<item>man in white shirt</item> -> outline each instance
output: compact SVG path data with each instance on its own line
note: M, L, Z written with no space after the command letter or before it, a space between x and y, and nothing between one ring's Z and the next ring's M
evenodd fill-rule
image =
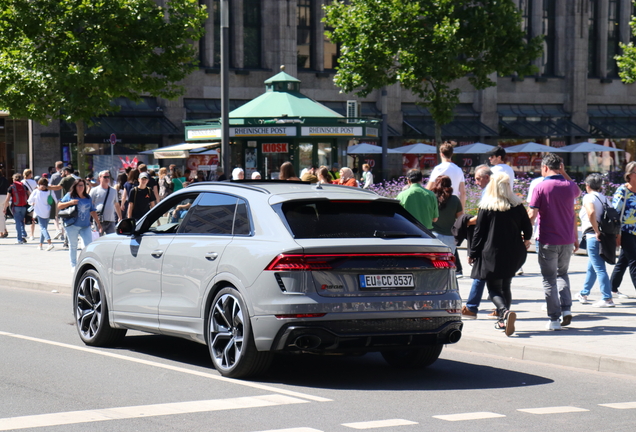
M500 146L498 146L486 153L489 159L490 164L492 165L491 170L493 173L502 172L506 174L510 177L511 184L514 184L515 176L514 171L509 165L505 163L506 152L504 148Z
M453 147L450 143L446 142L440 146L440 156L443 162L434 168L429 178L426 188L431 190L438 176L443 175L450 177L453 190L453 195L459 196L463 209L465 206L466 195L465 190L465 178L462 169L452 162L451 158L453 154Z
M122 220L122 215L117 192L110 184L111 176L110 171L105 170L99 173L99 185L91 188L90 196L100 218L101 226L102 230L101 235L111 234L115 232L117 220Z

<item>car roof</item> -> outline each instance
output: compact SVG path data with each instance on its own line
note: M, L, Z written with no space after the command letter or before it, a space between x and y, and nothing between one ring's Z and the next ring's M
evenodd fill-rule
M198 182L191 185L186 189L203 188L209 190L211 185L213 190L229 192L233 190L237 193L241 190L248 191L259 192L266 195L270 195L269 202L271 203L297 199L327 198L334 199L370 200L387 199L371 191L347 186L325 184L321 184L298 181L282 181L244 180L242 181Z

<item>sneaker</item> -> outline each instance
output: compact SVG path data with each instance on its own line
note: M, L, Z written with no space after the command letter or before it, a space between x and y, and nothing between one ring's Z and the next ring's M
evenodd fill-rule
M31 236L27 239L30 241L35 241L35 237L33 236Z
M524 274L523 268L520 268L516 273L517 276L520 276Z
M550 331L561 330L561 325L559 321L557 320L555 321L548 321L548 322L546 326L546 330Z
M55 240L60 239L61 235L62 237L62 232L60 231L56 231L56 232L53 238Z
M506 336L510 336L515 333L515 329L516 313L512 311L507 311L506 315L505 316L505 332Z
M39 250L43 250L43 246L42 245L38 245L37 248Z
M461 272L457 272L456 274L456 278L459 279L463 278L463 273Z
M561 326L567 326L571 324L572 320L572 316L570 311L563 311L562 313Z
M27 239L25 238L24 237L21 241L22 244L27 244Z
M462 309L461 313L462 315L462 319L476 319L477 317L477 313L473 312L470 310L465 306L463 306Z
M69 249L69 247L68 243L64 243L66 244L63 244L62 248L65 249Z
M75 266L71 266L71 273L73 273L74 275L75 271Z
M14 244L20 245L26 243L23 241L19 240Z
M612 293L614 298L615 295L615 297L623 299L628 299L631 297L628 295L624 294L619 291L615 291L617 292Z
M586 295L582 295L579 293L577 297L580 304L589 304L588 296Z
M544 303L541 308L541 311L546 312L547 312L547 304Z
M49 244L47 248L45 249L48 251L50 251L54 249L54 245L53 244Z
M615 307L615 305L612 299L606 300L601 299L593 304L592 306L595 307L600 308L604 308Z
M494 309L491 313L487 315L487 318L492 319L499 319L499 317L498 313L496 309Z

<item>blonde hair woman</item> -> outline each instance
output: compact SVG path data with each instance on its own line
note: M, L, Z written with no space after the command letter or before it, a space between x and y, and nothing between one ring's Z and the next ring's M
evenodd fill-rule
M513 335L515 329L516 313L510 310L511 304L511 281L517 270L522 266L526 259L527 251L532 233L532 225L520 198L515 195L511 186L510 177L503 173L494 173L486 189L480 204L478 216L469 256L469 263L473 265L471 276L474 279L485 279L491 299L496 306L499 319L495 325L495 329L504 330L507 336Z
M170 194L173 190L172 181L169 175L168 176L168 171L166 167L161 167L159 170L159 178L158 182L159 188L159 201L160 201Z

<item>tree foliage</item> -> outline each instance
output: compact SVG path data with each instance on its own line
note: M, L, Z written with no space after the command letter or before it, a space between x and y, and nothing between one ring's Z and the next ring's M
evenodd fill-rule
M629 42L628 44L620 43L620 47L622 50L622 55L615 56L619 69L619 75L622 81L629 84L636 82L636 48L633 42ZM632 16L630 24L632 31L632 35L636 36L636 17Z
M336 0L325 8L325 23L334 29L328 34L332 41L341 45L341 54L338 60L338 70L334 82L345 91L365 96L373 90L398 82L419 97L419 103L429 109L438 128L452 120L454 107L459 101L460 90L451 84L465 76L476 89L483 89L495 84L488 76L494 72L506 75L515 72L524 75L535 72L530 62L541 54L541 37L528 40L521 26L521 15L513 0L349 0Z
M92 117L112 111L111 101L119 96L137 100L142 94L173 98L184 92L179 84L196 66L196 50L193 42L202 36L207 13L197 0L169 0L164 9L151 0L0 0L0 107L9 110L13 116L27 117L46 124L53 118L62 118L70 122L82 123Z

